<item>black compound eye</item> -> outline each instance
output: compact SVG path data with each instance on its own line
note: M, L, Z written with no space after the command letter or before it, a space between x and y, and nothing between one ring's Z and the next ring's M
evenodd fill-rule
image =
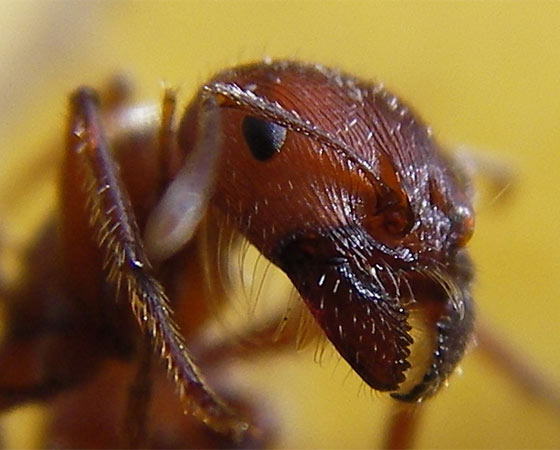
M253 156L260 161L266 161L276 153L280 151L285 141L287 132L286 128L277 124L263 120L250 116L246 116L243 120L241 128L246 142L250 149Z

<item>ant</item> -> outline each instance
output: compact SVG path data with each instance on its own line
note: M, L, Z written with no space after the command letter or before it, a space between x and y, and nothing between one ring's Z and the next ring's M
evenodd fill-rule
M438 391L458 365L475 335L475 309L471 293L474 271L466 246L474 230L471 183L464 169L442 151L421 119L404 103L381 86L322 66L284 61L267 61L222 71L201 88L176 126L176 92L166 89L161 111L129 107L127 85L119 84L101 102L98 94L86 86L71 95L66 145L60 183L60 214L27 253L24 281L15 287L1 286L7 309L7 331L0 352L0 406L5 409L28 401L47 400L87 382L110 361L134 362L136 369L113 366L115 378L132 379L125 398L105 398L106 409L121 408L116 415L124 423L119 435L113 423L105 431L62 444L70 446L266 446L271 438L253 405L218 394L194 361L203 361L234 344L223 342L212 350L195 339L209 319L208 302L213 301L205 284L214 282L226 248L244 238L287 275L322 332L367 385L415 407ZM177 393L165 408L193 415L198 421L169 438L149 429L148 412L163 399L153 394L155 378L162 373L152 362L157 355ZM411 445L415 418L407 409L396 415L386 445L394 447ZM199 236L205 234L216 254L203 260ZM252 333L274 336L277 325ZM530 377L521 381L527 385L539 384Z

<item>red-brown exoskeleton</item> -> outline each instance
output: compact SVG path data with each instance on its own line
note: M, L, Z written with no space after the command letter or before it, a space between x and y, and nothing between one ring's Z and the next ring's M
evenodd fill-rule
M30 252L25 282L19 287L2 289L8 305L8 332L0 352L0 405L5 408L27 401L48 399L85 381L110 360L138 361L126 408L121 401L125 440L130 445L167 446L201 445L186 431L166 441L154 436L145 420L150 400L150 374L159 370L149 360L154 349L177 392L176 414L183 408L225 439L221 445L266 443L266 431L253 425L245 404L237 409L212 390L190 355L204 358L204 348L190 343L206 323L208 295L195 237L202 223L219 236L221 226L244 238L287 274L322 330L340 354L368 385L405 402L418 402L435 393L461 360L473 332L474 310L471 294L472 268L465 246L474 228L467 178L442 154L426 126L405 104L380 86L319 66L288 62L268 62L222 71L200 89L176 127L174 94L167 91L161 116L153 111L130 108L115 96L99 106L98 94L82 87L71 95L69 124L60 189L60 216ZM61 440L58 445L118 446L118 436L106 430L85 441ZM425 331L413 338L415 327ZM216 237L215 250L224 244Z

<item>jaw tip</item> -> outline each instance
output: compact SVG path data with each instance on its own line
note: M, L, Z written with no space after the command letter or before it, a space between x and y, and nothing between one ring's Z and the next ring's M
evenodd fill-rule
M408 403L412 403L416 402L419 403L423 401L427 398L432 396L438 391L441 384L440 380L435 377L434 376L432 382L427 382L424 380L406 392L394 392L390 394L392 398L404 402Z

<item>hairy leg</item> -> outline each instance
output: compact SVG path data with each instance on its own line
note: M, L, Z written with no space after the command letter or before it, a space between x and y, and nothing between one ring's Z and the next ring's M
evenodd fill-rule
M186 346L172 318L168 299L146 254L128 195L119 176L117 167L109 149L99 118L96 95L90 89L78 89L71 99L71 118L65 167L66 172L85 181L85 193L91 230L95 243L104 255L103 264L109 275L109 280L126 291L133 312L143 331L149 338L160 355L176 385L184 407L215 430L229 435L234 439L241 439L250 426L230 409L207 387L187 351ZM76 184L67 181L65 185L69 197Z

